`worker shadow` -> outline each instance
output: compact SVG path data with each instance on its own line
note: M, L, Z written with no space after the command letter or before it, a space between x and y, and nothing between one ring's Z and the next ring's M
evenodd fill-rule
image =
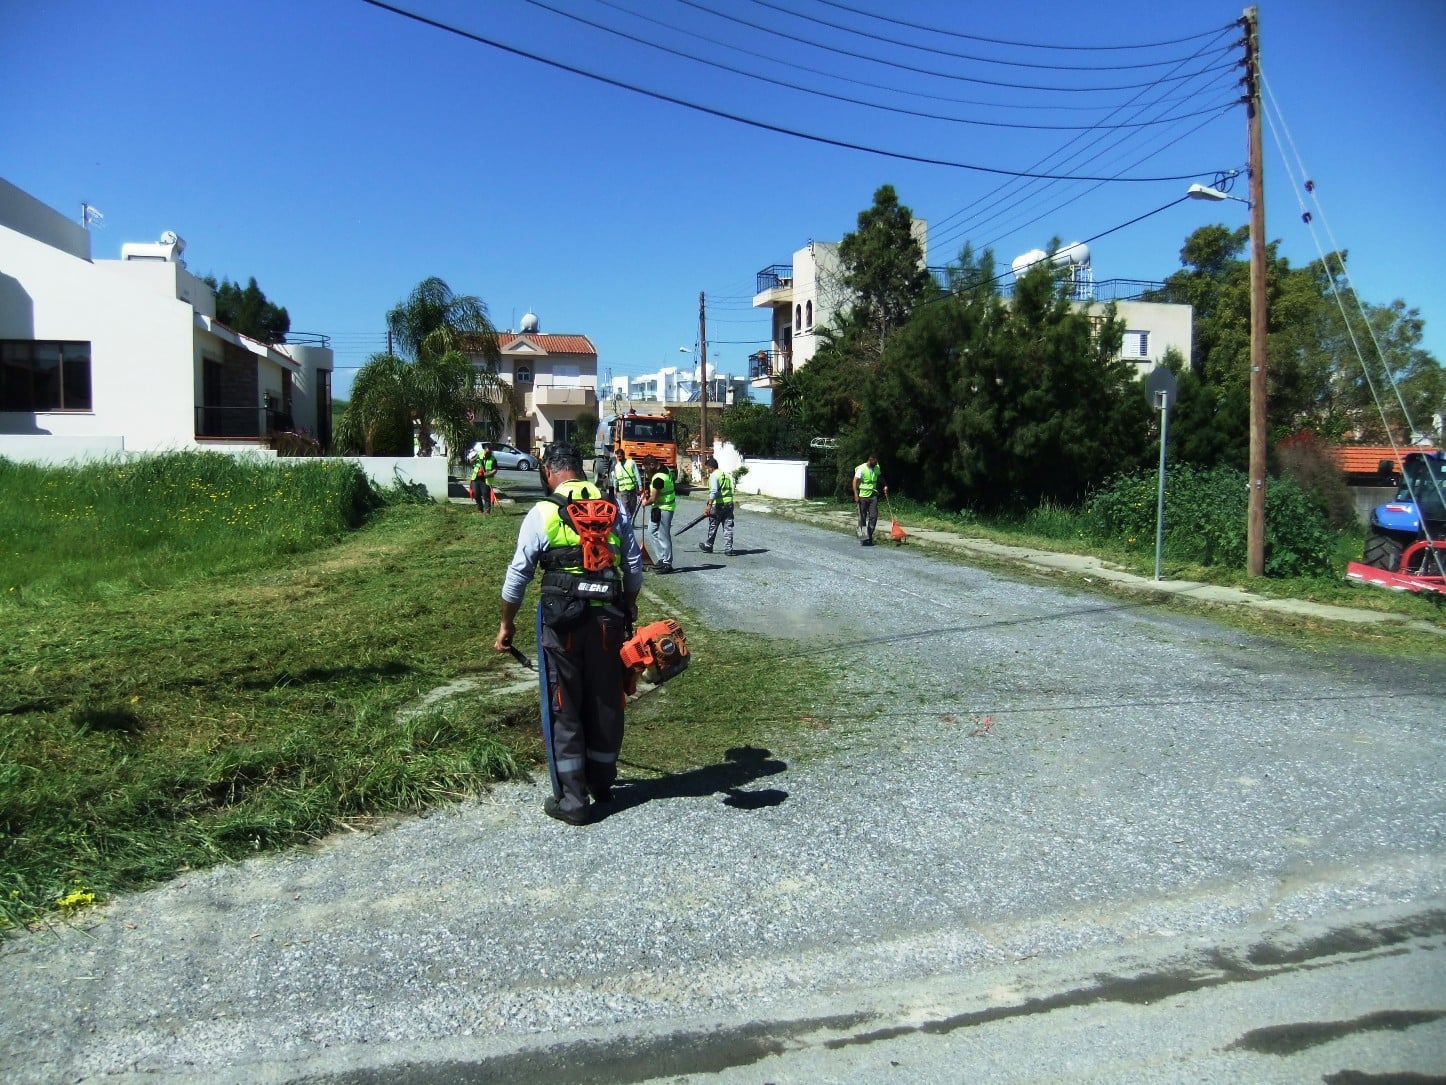
M654 778L630 780L621 779L614 785L614 798L610 804L594 806L594 816L600 820L652 801L677 798L705 798L722 792L724 805L743 810L753 810L780 805L790 796L786 790L774 788L745 790L750 785L762 778L787 771L787 763L773 757L770 750L749 746L727 749L724 762L676 773L665 772ZM662 771L623 760L620 764L655 772Z
M732 553L732 557L742 557L765 554L770 551L766 548L735 548Z
M686 573L698 573L716 569L725 568L723 563L708 563L692 566L675 566L668 575L674 575Z

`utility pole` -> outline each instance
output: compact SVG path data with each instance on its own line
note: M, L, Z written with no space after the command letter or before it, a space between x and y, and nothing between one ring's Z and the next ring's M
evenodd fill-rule
M1245 81L1247 89L1250 262L1250 384L1247 549L1247 575L1255 578L1264 574L1266 450L1267 342L1268 319L1267 314L1265 233L1258 9L1252 6L1245 9L1242 20L1245 32Z
M705 295L700 290L699 299L699 339L700 349L699 354L701 394L700 399L701 412L700 441L702 456L706 459L711 453L711 447L708 442L708 419L707 415L708 403L706 323L705 308Z

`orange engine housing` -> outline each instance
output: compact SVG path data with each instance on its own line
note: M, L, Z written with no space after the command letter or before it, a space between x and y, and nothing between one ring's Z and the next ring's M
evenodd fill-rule
M683 671L689 664L689 654L685 636L679 624L674 619L664 619L639 628L620 650L620 657L633 682L639 675L651 683L657 684Z

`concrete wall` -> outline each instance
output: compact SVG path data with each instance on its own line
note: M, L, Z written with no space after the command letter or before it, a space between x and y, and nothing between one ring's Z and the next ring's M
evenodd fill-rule
M426 457L342 457L359 465L376 487L394 487L399 481L407 484L420 483L434 500L445 502L448 498L448 463L445 456Z
M754 494L778 498L801 499L805 497L807 461L794 460L750 459L743 461L748 472L736 482L735 489L739 494Z

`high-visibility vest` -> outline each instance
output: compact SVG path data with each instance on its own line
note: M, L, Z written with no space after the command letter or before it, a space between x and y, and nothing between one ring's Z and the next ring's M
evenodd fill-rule
M661 511L676 511L676 494L672 476L668 471L664 470L655 474L650 482L653 489L658 489L659 480L663 480L661 487L662 492L660 498L655 502L655 506Z
M718 474L717 496L713 499L714 505L731 505L734 501L734 495L733 482L727 473L720 470Z
M641 482L635 461L631 460L619 461L616 477L616 487L619 492L631 492L641 488Z
M558 592L562 594L584 594L572 590L578 582L602 579L618 582L612 593L616 597L621 585L621 540L615 529L608 532L607 543L612 556L612 566L601 573L588 573L583 567L581 537L563 518L561 506L550 498L538 503L543 517L542 525L547 544L539 560L544 573L542 587L545 592ZM562 482L553 493L568 501L602 498L600 492L585 480L575 479ZM609 598L592 598L593 605L605 605Z
M855 476L859 480L858 495L861 500L874 496L882 470L878 464L870 468L866 461L856 469Z

